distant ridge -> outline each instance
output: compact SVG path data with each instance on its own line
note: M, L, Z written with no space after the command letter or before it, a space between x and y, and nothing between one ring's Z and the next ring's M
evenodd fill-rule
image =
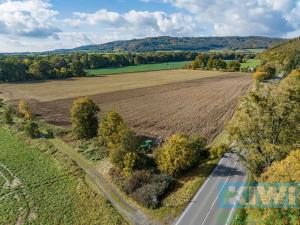
M160 37L148 37L148 38L119 41L109 42L104 44L84 46L72 49L71 51L82 51L105 52L116 52L121 51L136 52L159 51L201 51L216 50L227 49L231 50L244 49L265 49L282 42L286 39L255 36L243 37L236 36L228 37L176 37L162 36Z
M239 36L219 37L179 37L162 36L158 37L149 37L141 39L137 39L117 41L110 42L102 44L83 46L71 49L58 49L53 51L37 52L9 53L1 53L4 54L65 54L73 52L93 52L97 53L118 52L140 52L163 51L198 51L221 50L234 50L257 49L266 49L283 42L287 40L286 39L257 36L253 36L243 37Z

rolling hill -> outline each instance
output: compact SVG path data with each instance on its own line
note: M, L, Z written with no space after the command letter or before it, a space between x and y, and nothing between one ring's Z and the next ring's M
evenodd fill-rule
M300 69L300 37L293 39L283 43L277 45L264 52L259 55L260 58L267 61L269 63L274 65L280 70L290 71L294 69Z
M75 48L69 51L81 51L104 52L114 52L123 51L136 52L159 51L202 51L215 50L228 49L232 50L245 49L266 49L285 40L278 38L260 37L256 36L242 37L235 36L231 37L176 37L162 36L160 37L151 37L142 39L138 39L122 41L116 41L98 45L91 45Z

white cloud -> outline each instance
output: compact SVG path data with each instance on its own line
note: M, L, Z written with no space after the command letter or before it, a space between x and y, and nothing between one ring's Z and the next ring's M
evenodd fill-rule
M146 36L148 34L155 34L160 35L164 34L173 35L182 35L187 34L191 35L195 28L195 23L193 19L190 15L185 15L178 13L170 14L170 15L160 11L151 12L147 11L138 11L132 10L126 13L122 14L101 9L102 10L97 11L94 13L83 13L77 12L73 13L73 17L65 20L66 23L72 26L80 28L80 27L85 25L103 27L111 29L119 29L126 28L134 32L132 35L142 33Z
M193 15L198 24L208 24L208 27L212 27L212 34L217 35L257 35L280 36L284 36L288 33L290 33L300 28L300 0L226 0L222 1L218 0L161 0L161 2L171 4L180 9L182 9Z
M8 0L0 3L0 34L6 34L23 36L44 37L50 36L56 33L59 29L54 26L54 19L58 12L51 9L51 5L48 1L38 0L30 0L16 1Z
M74 12L70 18L63 18L64 12L58 17L59 12L52 7L51 0L0 0L0 52L29 51L41 51L62 48L71 48L89 44L96 44L123 39L141 38L149 36L169 35L174 36L203 36L216 35L220 36L235 35L243 36L248 35L262 35L284 37L293 37L300 34L300 0L184 0L139 0L146 3L152 1L173 5L171 14L161 11L143 11L131 10L122 13L100 9L92 13L80 12Z

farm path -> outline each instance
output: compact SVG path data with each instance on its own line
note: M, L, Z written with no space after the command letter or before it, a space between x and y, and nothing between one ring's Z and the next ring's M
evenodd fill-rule
M57 138L49 140L54 146L65 154L69 157L75 162L76 162L79 167L84 170L89 177L99 190L128 221L132 224L137 225L147 225L160 224L156 221L151 221L141 210L130 205L126 201L122 196L120 196L113 186L96 170L94 166L79 153L70 146L65 143L61 140Z

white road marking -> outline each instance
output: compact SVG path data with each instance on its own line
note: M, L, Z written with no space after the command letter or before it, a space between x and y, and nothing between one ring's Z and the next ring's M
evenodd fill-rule
M221 188L221 189L218 194L216 198L213 203L204 219L201 224L202 225L203 225L210 214L211 211L219 197L223 190L229 178L230 177L232 176L227 176L227 177L224 183ZM236 167L237 163L237 161L234 165L233 169Z
M229 225L230 221L231 223L231 218L233 215L235 211L236 207L237 204L240 197L242 193L242 187L241 187L236 198L233 208L232 208L228 217L226 221L225 225ZM245 184L247 177L246 175L242 182L243 185L242 186Z
M192 206L193 202L195 202L198 197L201 193L211 177L219 167L222 163L225 158L222 158L219 162L218 164L210 175L205 181L202 185L198 192L196 194L192 199L188 206L181 215L175 224L175 225L179 225L179 224L184 217L185 215L189 210Z

